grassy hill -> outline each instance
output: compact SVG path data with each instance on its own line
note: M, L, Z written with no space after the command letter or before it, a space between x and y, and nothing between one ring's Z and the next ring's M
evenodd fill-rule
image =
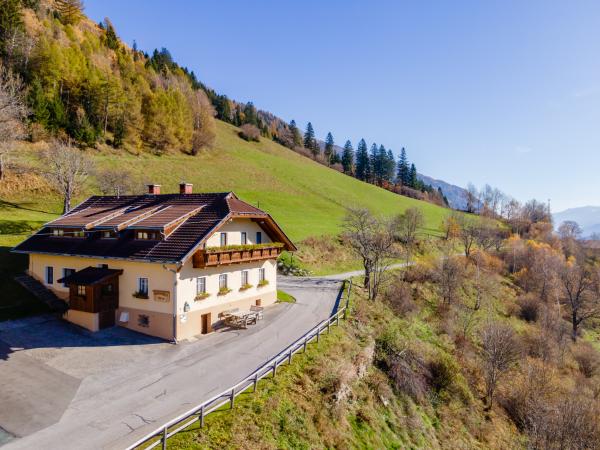
M213 149L194 156L175 152L159 156L143 153L136 155L107 147L98 150L86 149L97 168L116 167L129 169L140 185L149 182L162 184L162 192L177 192L180 181L193 182L195 191L234 191L243 199L271 213L293 240L300 241L309 237L338 234L345 209L350 206L370 208L374 213L390 215L400 213L410 207L419 207L423 212L426 220L424 232L435 234L448 210L435 205L401 196L334 171L267 139L252 143L239 138L237 128L218 121L216 142ZM9 254L9 249L25 238L33 231L60 214L61 200L50 189L41 176L27 173L27 169L40 169L39 155L44 145L23 143L17 155L16 163L26 173L9 175L0 185L0 289L17 290L10 276L25 268L25 258ZM77 201L98 192L96 180L92 177ZM334 269L345 270L356 264L348 261ZM19 289L20 304L30 302ZM4 316L0 308L0 320ZM7 312L5 317L13 316Z

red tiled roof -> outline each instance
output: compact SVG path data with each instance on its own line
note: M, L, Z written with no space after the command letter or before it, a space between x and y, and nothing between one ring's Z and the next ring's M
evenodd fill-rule
M174 194L131 196L92 196L67 214L49 223L46 227L17 246L13 251L27 253L45 253L110 258L120 258L140 260L152 262L180 262L190 256L198 245L202 243L220 224L231 217L250 216L254 218L264 218L269 230L291 250L295 249L293 244L267 213L240 200L232 193L204 193L200 194ZM133 239L133 229L144 228L158 228L164 232L166 227L174 230L163 239L158 241ZM67 237L53 237L51 228L66 227L88 230L88 238ZM99 230L108 228L123 229L116 239L99 239Z

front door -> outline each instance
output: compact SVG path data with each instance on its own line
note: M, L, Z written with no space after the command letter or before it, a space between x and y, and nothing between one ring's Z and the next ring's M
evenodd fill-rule
M206 314L202 314L201 317L201 332L202 334L206 334L212 331L211 328L211 315L212 314L208 313Z

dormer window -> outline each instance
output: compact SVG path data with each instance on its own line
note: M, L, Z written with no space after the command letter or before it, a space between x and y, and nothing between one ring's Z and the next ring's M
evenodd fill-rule
M160 235L158 232L154 231L136 231L135 234L136 239L141 240L158 240L160 239Z
M114 231L110 230L105 230L101 232L101 237L104 239L113 239L117 237L116 233Z
M53 228L53 236L57 237L61 237L64 236L64 231L63 229L59 229L55 228L54 230Z

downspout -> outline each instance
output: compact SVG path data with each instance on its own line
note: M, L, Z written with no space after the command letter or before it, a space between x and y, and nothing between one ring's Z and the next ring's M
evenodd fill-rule
M168 268L165 264L162 265L163 269L167 270L173 273L174 278L173 285L173 308L172 312L173 328L173 336L172 343L177 344L176 332L177 330L177 290L178 280L177 276L178 272L181 267L181 262L176 262L176 269L172 269Z

